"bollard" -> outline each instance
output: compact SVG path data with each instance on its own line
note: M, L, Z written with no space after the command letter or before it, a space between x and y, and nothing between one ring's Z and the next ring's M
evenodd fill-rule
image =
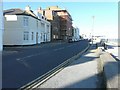
M96 50L98 47L97 42L96 44Z

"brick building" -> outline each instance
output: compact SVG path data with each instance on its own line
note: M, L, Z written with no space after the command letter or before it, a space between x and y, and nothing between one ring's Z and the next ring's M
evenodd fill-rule
M73 34L72 33L72 18L68 11L64 9L62 9L57 6L49 6L51 7L47 7L47 8L43 10L40 8L39 7L38 12L43 14L44 15L45 15L48 20L49 22L50 20L52 27L51 25L52 29L51 27L52 37L51 35L52 40L60 39L64 40L68 40L70 36L71 38Z
M66 9L62 9L57 6L51 6L46 8L48 9L46 10L54 10L52 11L57 12L58 17L59 15L60 23L60 38L64 40L66 40L70 38L68 37L72 37L73 33L72 35L72 18L68 11Z

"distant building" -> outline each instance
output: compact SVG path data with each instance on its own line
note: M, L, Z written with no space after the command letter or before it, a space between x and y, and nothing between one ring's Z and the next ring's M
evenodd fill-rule
M42 17L38 16L35 14L34 13L28 5L25 9L26 10L16 9L12 9L4 10L4 23L5 27L4 36L4 40L3 38L4 45L29 45L38 44L42 42L49 42L50 40L50 22L47 21L45 17L44 19L42 15Z
M51 37L53 40L56 39L68 40L70 36L71 38L72 34L72 18L70 14L69 14L67 10L59 8L58 6L52 6L48 7L44 10L41 9L41 7L38 11L38 12L43 14L44 15L45 15L49 22L50 20L52 27L51 31L52 35Z
M4 31L3 22L3 12L2 7L2 3L0 3L0 51L4 50L3 49L3 29Z
M73 33L72 37L73 41L79 41L80 39L80 34L79 36L80 33L79 28L75 27L77 28L73 27Z

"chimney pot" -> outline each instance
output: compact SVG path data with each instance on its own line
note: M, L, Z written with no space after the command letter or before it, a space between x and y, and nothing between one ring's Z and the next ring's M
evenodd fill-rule
M41 6L40 8L39 6L38 10L42 10Z
M30 11L31 9L31 7L29 5L25 7L26 12L27 11Z

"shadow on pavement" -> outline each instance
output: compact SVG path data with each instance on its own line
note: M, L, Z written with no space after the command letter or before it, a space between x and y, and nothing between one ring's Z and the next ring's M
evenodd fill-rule
M90 56L90 54L94 54L96 49L96 46L95 45L91 46L90 45L90 50L89 50L78 58L81 58L82 56L82 60L75 59L79 61L74 61L76 62L69 65L70 66L80 64L89 62L95 60L96 58L100 58L99 57L97 54L93 56Z
M101 89L106 90L106 87L105 78L103 78L103 74L104 76L103 72L99 72L98 74L91 76L82 80L79 80L73 83L63 87L64 88L92 88L92 87L95 88L93 84L96 84L97 87L96 88L100 88L103 88ZM113 65L118 65L118 71L115 69L117 68L111 68L110 70L109 71L110 74L109 75L108 80L111 80L115 77L120 74L120 69L119 71L120 63L119 61L119 65L118 64L118 62L109 62L105 64L104 67L110 67L115 66ZM96 56L94 57L86 56L87 53L89 56L89 53L95 53L93 52L87 52L86 54L82 56L83 59L82 60L72 64L72 65L69 66L76 65L80 64L85 63L96 60L96 58L100 58ZM97 76L98 80L99 81L95 80L98 81L96 83L93 82ZM111 69L113 69L113 71L116 71L114 72L113 73ZM120 84L118 85L119 87L120 85ZM102 74L102 78L101 76ZM112 46L111 47L112 49ZM119 83L119 80L118 81ZM114 85L114 82L113 83Z
M102 90L105 90L105 87L104 86L101 86L99 85L100 82L99 81L98 82L91 82L95 80L95 78L97 78L98 77L98 74L95 75L87 78L88 78L84 79L82 81L79 81L79 80L77 82L75 82L67 86L63 87L63 88L102 88ZM95 87L95 84L96 84L96 87ZM97 80L96 81L97 81Z
M104 81L103 75L101 78L100 75L104 73L99 73L97 74L92 76L84 79L82 81L80 80L79 82L79 80L75 82L64 87L63 88L95 88L95 87L94 86L95 83L96 85L97 87L96 88L104 88L102 89L105 90L106 90L106 83ZM120 74L120 71L117 72L117 71L114 73L111 72L111 70L109 70L109 74L110 72L108 80L112 80L115 76L116 78L116 75ZM104 67L107 67L114 64L119 64L116 62L117 63L113 62L109 62L111 63L107 63ZM96 77L100 79L99 81L98 79L98 82L94 83L95 82L91 82L94 81ZM119 87L120 85L120 84L118 85ZM81 63L76 63L79 64ZM82 63L83 63L83 62L82 61ZM119 80L118 81L119 83ZM114 82L113 83L114 85ZM97 80L96 80L96 81L97 81Z

